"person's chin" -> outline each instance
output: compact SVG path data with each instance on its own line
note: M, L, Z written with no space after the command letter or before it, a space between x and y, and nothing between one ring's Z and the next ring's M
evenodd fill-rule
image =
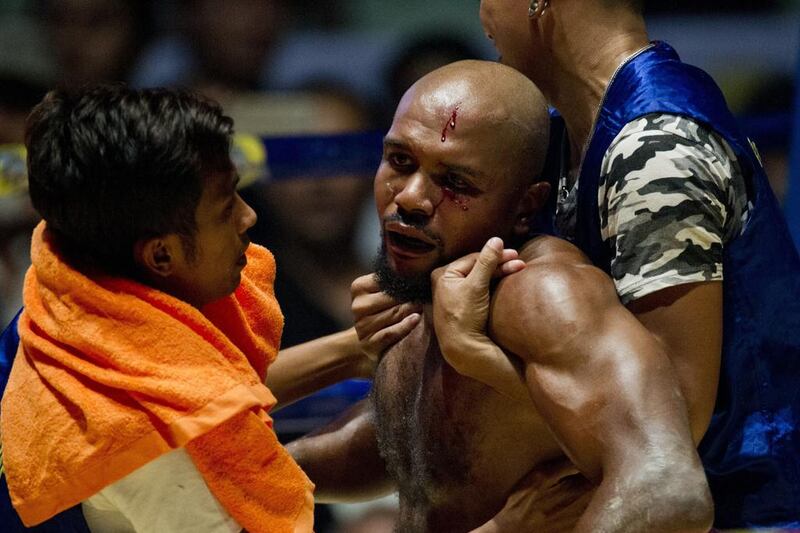
M401 302L413 301L419 303L426 303L431 301L431 291L430 272L435 263L435 259L417 256L413 257L393 257L392 253L384 248L377 257L373 266L381 290Z
M239 273L247 264L248 260L246 255L247 254L243 252L239 257L236 262L235 264Z
M437 259L437 254L430 252L423 254L415 254L411 255L405 254L396 254L389 250L387 256L389 265L396 274L402 277L412 277L431 272L435 267Z

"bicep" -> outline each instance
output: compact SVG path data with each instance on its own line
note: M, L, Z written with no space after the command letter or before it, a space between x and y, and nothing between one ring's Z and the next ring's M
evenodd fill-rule
M498 331L499 340L512 343L525 362L525 375L535 406L547 422L565 453L589 478L598 479L615 471L643 466L657 454L691 455L693 451L684 402L670 362L653 336L618 302L612 285L606 277L594 269L587 269L581 275L565 277L548 289L538 282L536 300L539 304L516 308L515 319L524 325L514 330Z
M678 386L666 357L655 348L645 334L632 334L631 321L606 315L605 320L615 320L618 324L597 328L604 331L586 332L592 339L572 348L577 353L565 363L531 363L526 374L534 401L545 416L568 454L584 473L596 479L601 473L621 467L623 461L634 463L650 450L666 449L682 440L675 437L682 435L689 441L685 409Z

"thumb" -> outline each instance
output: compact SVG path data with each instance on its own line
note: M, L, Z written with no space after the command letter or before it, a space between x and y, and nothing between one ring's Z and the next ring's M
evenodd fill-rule
M494 273L502 259L504 242L498 237L491 237L484 246L481 251L474 266L467 276L470 284L479 289L483 289L488 288Z

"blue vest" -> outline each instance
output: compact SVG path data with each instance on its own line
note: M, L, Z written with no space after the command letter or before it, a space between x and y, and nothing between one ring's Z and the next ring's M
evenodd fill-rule
M729 143L737 156L748 183L748 193L754 206L742 234L724 247L723 270L724 319L722 365L717 399L710 427L699 447L716 506L715 527L800 527L800 261L779 208L758 159L746 137L739 130L719 88L705 72L681 62L674 50L664 43L656 43L622 67L608 88L579 177L576 243L598 267L610 271L611 251L601 237L597 198L602 160L612 141L627 123L650 113L665 113L686 116L712 129Z

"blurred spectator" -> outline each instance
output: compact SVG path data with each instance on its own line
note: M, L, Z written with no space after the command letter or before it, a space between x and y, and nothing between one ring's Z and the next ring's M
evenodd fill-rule
M184 0L185 15L189 21L188 34L197 56L196 69L190 82L193 87L212 96L228 90L257 90L262 67L275 44L282 29L285 15L282 2L277 0Z
M0 20L0 330L14 316L21 304L22 280L29 264L29 250L30 232L38 218L29 201L25 179L25 157L22 148L25 120L29 111L44 95L52 83L54 70L41 29L35 21L17 16L6 16Z
M296 178L269 182L262 188L255 204L259 208L259 222L251 233L255 241L265 244L275 253L279 265L276 283L276 293L286 317L282 345L289 346L349 327L352 323L350 308L350 284L354 278L369 270L369 263L362 263L356 251L355 237L364 205L370 198L372 174L352 175L338 173L335 159L330 161L330 171L323 177L300 176ZM372 126L371 111L350 93L337 87L320 85L306 91L310 112L305 118L296 117L287 134L333 134L368 130Z
M129 81L142 51L148 43L154 29L150 0L41 0L41 14L44 21L58 68L59 83L66 87L78 87L86 84L115 81Z
M786 196L789 174L789 151L792 122L792 114L795 92L795 82L789 75L775 74L763 77L744 104L741 113L746 131L755 142L760 152L762 162L771 186L781 204Z
M280 0L177 0L175 24L178 33L161 38L149 52L136 75L135 84L148 86L163 85L190 87L216 99L223 99L226 94L260 89L259 84L264 75L264 69L289 20L286 3Z
M418 38L399 51L393 60L391 60L385 74L386 85L390 101L386 103L387 115L385 119L387 124L391 122L391 114L408 88L420 78L438 68L452 62L467 59L481 59L480 53L466 41L453 36L441 34L432 34Z

